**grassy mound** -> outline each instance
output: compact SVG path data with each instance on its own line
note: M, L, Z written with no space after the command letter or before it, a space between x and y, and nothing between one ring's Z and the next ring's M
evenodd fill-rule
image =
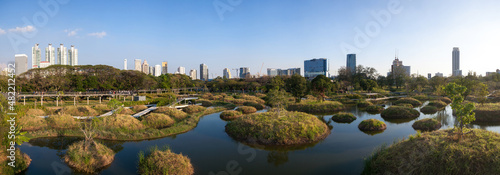
M420 113L421 112L425 114L435 114L438 110L438 108L434 106L427 105L423 107L420 109Z
M399 106L413 108L413 105L408 103L398 103L400 104L395 104L395 106Z
M136 113L131 109L129 108L121 108L123 109L119 110L118 114L128 115L132 115Z
M201 112L205 110L206 110L206 108L202 106L192 105L189 106L184 108L183 107L183 111L189 114L191 114Z
M486 103L482 104L475 104L476 109L474 111L476 115L475 114L476 121L481 122L500 122L500 103Z
M73 116L96 116L100 114L95 110L88 106L77 106L79 107L73 106L64 106L59 113L62 114L67 114Z
M135 105L137 106L133 106L132 109L135 113L141 112L142 111L148 108L146 105Z
M185 118L189 115L187 114L181 110L175 109L176 108L163 107L159 107L161 108L157 108L153 113L162 113L169 116L174 118L178 120L180 120Z
M88 150L83 150L84 141L79 141L69 146L64 157L65 162L70 166L80 171L88 173L94 173L100 169L112 163L115 154L113 150L99 143L93 144L86 149Z
M367 106L365 109L367 112L372 113L381 113L384 109L384 107L377 105L369 105L371 106Z
M262 104L266 103L265 102L264 100L260 98L255 96L247 95L243 94L245 95L242 95L242 98L248 101L252 101Z
M20 116L18 119L18 126L20 126L22 127L22 131L33 131L42 129L48 126L46 120L42 118L37 115L26 115L24 116Z
M288 105L287 110L291 111L295 111L311 113L325 113L338 111L344 109L343 104L339 102L335 101L326 101L324 102L317 102L303 103L299 103Z
M368 120L363 120L358 126L359 129L363 131L378 131L385 130L387 126L386 125L385 123L379 120L375 119L366 119Z
M356 117L351 113L339 112L341 113L336 114L332 116L332 120L336 122L343 123L350 123L354 121L355 119L356 121Z
M399 106L391 106L383 111L380 115L384 118L393 119L406 119L415 118L419 116L420 116L420 112L412 108Z
M241 106L237 108L236 111L239 111L243 113L244 114L249 114L254 113L258 110L257 109L251 106Z
M251 106L258 110L261 110L265 108L265 105L262 104L254 101L246 101L248 102L244 102L243 105L246 106Z
M98 111L99 114L102 114L112 110L112 108L107 105L103 104L98 104L92 107L97 111Z
M500 134L488 131L478 129L474 129L472 133L467 134L459 143L452 138L451 130L442 130L431 132L426 132L415 137L411 135L409 139L394 144L387 148L383 147L375 151L370 158L366 160L363 174L500 174L500 161L498 161L500 153Z
M450 104L452 101L450 98L446 97L441 97L439 98L438 99L438 100L446 103L446 104Z
M320 120L315 116L307 113L282 111L279 117L277 112L270 112L251 114L236 119L228 123L225 128L226 132L232 137L236 139L250 144L273 145L295 145L311 143L324 139L329 135L330 131L325 123Z
M370 103L372 102L366 101L359 101L357 104L358 107L363 108L367 107L374 104Z
M242 104L248 100L240 99L234 99L230 101L233 102L231 103L238 105L244 105Z
M440 122L439 121L435 119L427 118L428 119L424 119L416 121L414 123L412 126L415 130L428 131L438 130L442 126Z
M417 107L423 104L419 101L415 99L410 97L405 97L407 98L402 98L394 102L394 104L406 103L410 104L414 107Z
M432 101L428 103L429 106L433 106L437 108L443 108L447 106L447 104L445 102L441 101Z
M0 174L17 174L27 169L31 163L32 159L26 154L22 152L21 152L18 147L15 152L15 164L14 162L15 167L12 167L8 165L8 161L9 163L11 161L6 157L11 155L9 154L8 156L6 149L7 149L4 145L0 146L0 147L3 151L0 151Z
M224 111L220 114L220 118L224 120L232 120L242 116L243 115L242 112L238 111L230 110L225 110L227 111Z
M137 119L129 115L114 114L106 117L98 118L99 122L98 126L99 126L105 129L116 130L122 130L129 131L145 129L146 127Z
M61 114L63 115L52 115L47 118L46 119L49 126L55 129L72 129L77 128L79 127L79 123L76 119L71 116L66 114Z
M41 109L30 109L26 112L26 115L43 116L46 116L46 113Z
M166 148L160 150L155 147L153 147L148 155L144 156L144 153L141 151L139 154L139 164L138 166L139 170L139 174L144 175L170 174L177 175L189 175L194 174L194 169L188 157L181 154L177 154L173 153L170 149Z
M417 96L413 96L411 97L420 101L425 101L431 99L426 95L415 95Z
M203 107L209 107L213 105L213 103L211 101L207 100L196 100L196 103L201 103Z
M156 113L152 113L142 118L142 121L143 125L153 128L160 129L168 127L174 124L175 121L168 116L164 114Z

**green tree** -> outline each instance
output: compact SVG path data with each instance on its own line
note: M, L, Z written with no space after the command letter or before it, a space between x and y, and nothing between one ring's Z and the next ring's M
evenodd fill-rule
M487 99L487 95L489 94L488 90L488 86L482 83L478 83L476 86L475 91L474 89L474 94L477 98L479 102L483 105L485 104L483 103L485 103Z
M305 78L298 74L295 74L290 77L292 78L287 79L286 84L287 91L288 91L296 98L296 102L300 102L301 100L301 98L305 97L307 90L307 81Z
M464 131L464 127L471 123L471 122L475 121L475 114L473 111L475 108L474 104L469 102L470 103L464 103L465 96L467 89L465 86L459 85L455 83L450 83L443 87L444 92L452 99L452 103L451 106L453 110L454 111L455 111L458 122L455 126L456 129L458 127L459 131L458 136L459 134L459 140L461 139L464 134L466 134Z
M275 89L271 89L267 95L268 103L269 104L274 108L276 108L278 112L278 116L280 116L280 114L281 110L285 109L287 104L287 95L286 91L282 90Z
M332 83L330 79L323 75L317 75L311 82L311 87L312 91L314 91L320 99L322 102L324 99L325 96L326 98L326 93L328 93L331 89Z
M276 76L272 78L271 81L270 86L271 84L271 88L279 90L283 88L284 88L285 84L285 83L282 78L281 76Z

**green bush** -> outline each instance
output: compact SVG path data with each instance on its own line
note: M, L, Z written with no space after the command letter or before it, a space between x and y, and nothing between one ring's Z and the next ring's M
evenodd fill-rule
M433 114L437 112L438 110L438 108L434 106L427 105L423 107L419 110L423 113L426 114Z
M386 125L385 123L379 120L375 119L366 119L368 120L363 120L358 126L359 129L363 131L378 131L385 130L387 126Z
M243 113L239 111L229 110L225 110L227 111L224 111L220 114L220 118L224 120L232 120L242 116L243 114Z
M333 115L332 118L333 121L341 123L350 123L354 121L355 119L356 121L356 117L351 113L339 112L341 113L335 114Z
M365 109L367 112L372 113L379 113L383 111L384 109L384 107L377 105L369 105L371 106L367 106Z
M258 110L254 107L250 106L241 106L237 108L236 111L239 111L243 113L244 114L249 114L254 113Z
M420 120L414 122L414 123L412 126L415 130L428 131L438 130L442 126L440 122L438 120L429 118L424 119Z
M405 97L407 98L402 98L394 102L394 104L406 103L410 104L414 107L417 107L421 105L422 103L419 101L415 99L410 97Z
M383 111L380 115L384 118L391 119L406 119L415 118L419 116L420 114L420 112L412 108L399 106L391 106Z
M428 103L429 106L433 106L437 108L443 108L447 106L447 104L445 102L441 101L432 101Z

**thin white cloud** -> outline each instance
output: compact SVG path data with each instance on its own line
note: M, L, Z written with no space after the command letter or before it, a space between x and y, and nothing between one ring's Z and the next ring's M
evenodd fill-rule
M70 37L72 36L76 36L78 31L82 30L81 29L77 29L71 30L67 29L63 31L68 34L66 35Z
M6 31L0 28L0 35L5 34L6 34Z
M22 27L18 27L10 29L9 28L9 32L23 32L21 33L27 32L31 32L36 30L37 29L33 26L29 25L28 26Z
M107 35L107 33L103 31L101 32L89 33L88 36L94 36L98 38L102 38Z

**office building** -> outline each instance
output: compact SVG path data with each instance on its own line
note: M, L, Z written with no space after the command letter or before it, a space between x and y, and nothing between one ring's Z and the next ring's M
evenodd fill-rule
M142 65L142 72L146 74L149 74L149 65L145 59Z
M428 79L431 79L432 78L432 74L430 73L428 73Z
M395 57L395 61L394 59L392 66L391 64L391 73L397 74L401 73L405 73L408 76L412 75L411 74L411 67L409 66L405 66L403 65L403 61L399 60L399 58Z
M49 44L47 48L46 46L45 53L45 61L49 61L50 63L50 64L54 65L55 63L55 50L53 46L52 48L52 44Z
M489 75L497 74L497 72L486 72L486 76L491 76Z
M180 66L179 68L178 66L177 73L180 74L185 74L185 67Z
M28 69L28 56L25 54L16 54L15 57L15 74L18 75L19 75L27 71Z
M162 62L161 69L162 67L161 72L161 74L167 74L168 72L168 63L166 62Z
M240 67L239 77L242 78L249 78L250 76L250 68L246 67Z
M452 76L462 76L462 71L460 69L460 51L458 47L454 47L452 53Z
M347 54L346 64L346 68L349 69L352 74L355 74L356 72L356 54Z
M192 80L196 80L197 78L197 73L196 69L191 69L189 75L190 76Z
M78 64L78 49L76 49L72 44L70 49L68 49L68 59L69 63L68 64L72 66L77 66Z
M141 62L141 60L139 59L135 59L134 62L134 67L136 71L142 71Z
M278 76L290 76L295 74L299 74L300 76L300 68L296 68L282 69L268 68L267 71L267 75L271 77Z
M162 73L161 74L162 69L161 65L155 65L154 70L154 76L159 77Z
M229 69L228 68L224 68L223 71L223 78L229 79L233 78L231 76L231 73Z
M127 70L127 59L124 59L124 70Z
M443 77L443 73L441 73L437 72L436 74L435 72L435 76L439 77Z
M209 75L208 68L206 64L200 64L200 79L203 81L208 81L209 79Z
M306 60L304 62L304 77L309 78L307 79L312 79L319 75L323 75L327 77L329 77L329 72L327 59L323 58L318 58L320 59L316 59Z
M57 64L64 65L68 65L67 58L67 48L62 44L61 43L59 48L57 48L58 57L58 61Z
M272 68L268 68L267 70L267 74L269 77L273 77L278 75L278 69Z
M154 75L154 67L153 66L149 66L149 69L148 74L150 75Z
M32 46L32 64L31 68L39 68L41 59L41 51L39 47L39 46L38 42L33 48Z

